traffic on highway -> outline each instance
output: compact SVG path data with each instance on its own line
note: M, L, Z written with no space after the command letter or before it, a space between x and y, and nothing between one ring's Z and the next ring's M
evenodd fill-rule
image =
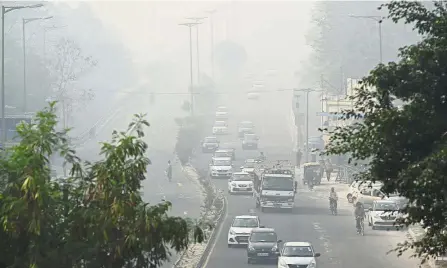
M209 136L203 137L196 163L202 170L206 170L210 181L218 188L226 193L227 211L223 222L203 267L215 268L234 267L252 267L305 268L328 267L353 268L362 263L361 267L418 267L418 260L386 253L406 238L406 230L395 225L397 218L404 216L399 214L399 208L405 205L405 199L384 195L380 190L381 185L364 182L354 182L350 185L336 180L336 171L328 175L320 159L310 159L297 165L296 159L286 120L279 120L281 116L286 117L285 109L269 110L258 110L264 101L247 98L244 110L234 107L221 105L216 109L214 126L210 126Z

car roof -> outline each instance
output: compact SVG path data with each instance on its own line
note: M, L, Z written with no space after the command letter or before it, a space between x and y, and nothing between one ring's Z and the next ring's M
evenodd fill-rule
M294 175L292 174L279 174L269 173L265 173L264 176L267 177L288 177L293 178Z
M255 159L246 159L245 162L255 162Z
M375 203L390 203L388 204L396 203L395 200L374 200Z
M225 161L223 160L229 161L232 159L229 157L214 157L211 159L219 161Z
M224 123L228 123L226 121L220 120L216 120L215 123L219 122Z
M262 232L269 233L274 232L276 233L274 229L272 228L254 228L253 230L252 228L252 233L256 232L260 233L258 232Z
M225 106L218 106L217 109L227 109L227 107Z
M240 219L251 218L258 219L259 217L255 215L238 215L240 216L236 216L235 219Z
M218 149L220 150L216 150L215 153L229 152L231 150L229 149Z
M309 242L285 242L283 245L283 247L288 246L300 246L304 247L307 246L312 247L312 244Z
M252 123L252 121L242 121L239 123Z
M217 139L217 137L215 136L209 136L205 137L205 139Z
M245 172L233 172L233 175L251 175L249 173Z

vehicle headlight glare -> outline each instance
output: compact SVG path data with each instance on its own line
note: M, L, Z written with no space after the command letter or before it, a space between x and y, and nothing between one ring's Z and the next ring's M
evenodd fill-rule
M255 249L251 246L249 246L248 249L250 251L255 251Z
M230 235L235 235L236 233L232 230L230 230Z

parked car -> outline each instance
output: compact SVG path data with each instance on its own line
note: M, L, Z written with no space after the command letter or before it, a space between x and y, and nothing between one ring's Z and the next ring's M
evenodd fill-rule
M369 227L370 225L374 231L376 228L384 227L389 229L391 227L398 228L401 226L397 226L397 220L403 215L399 211L399 207L394 201L390 200L374 200L372 206L369 210L367 215Z
M211 136L207 137L205 137L201 142L202 152L206 153L213 152L219 148L219 143L220 143L217 137Z

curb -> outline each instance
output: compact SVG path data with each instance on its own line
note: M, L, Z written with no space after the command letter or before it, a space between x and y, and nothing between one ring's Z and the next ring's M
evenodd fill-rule
M199 268L203 267L203 266L206 261L212 247L211 247L216 238L216 232L220 227L223 221L222 220L227 208L227 203L224 196L221 192L217 190L213 184L211 185L215 194L211 207L218 201L222 202L222 208L216 213L217 217L214 221L215 224L208 235L208 239L203 243L206 243L205 248L201 254L197 263L194 267ZM185 257L190 249L193 248L197 244L193 244L189 248L182 252L177 260L172 267L174 268L179 267L180 263ZM191 167L195 169L191 164L184 165L186 166L181 165L183 170L187 166ZM206 211L201 217L201 219L206 217L207 213ZM198 183L203 187L203 186L199 179Z

